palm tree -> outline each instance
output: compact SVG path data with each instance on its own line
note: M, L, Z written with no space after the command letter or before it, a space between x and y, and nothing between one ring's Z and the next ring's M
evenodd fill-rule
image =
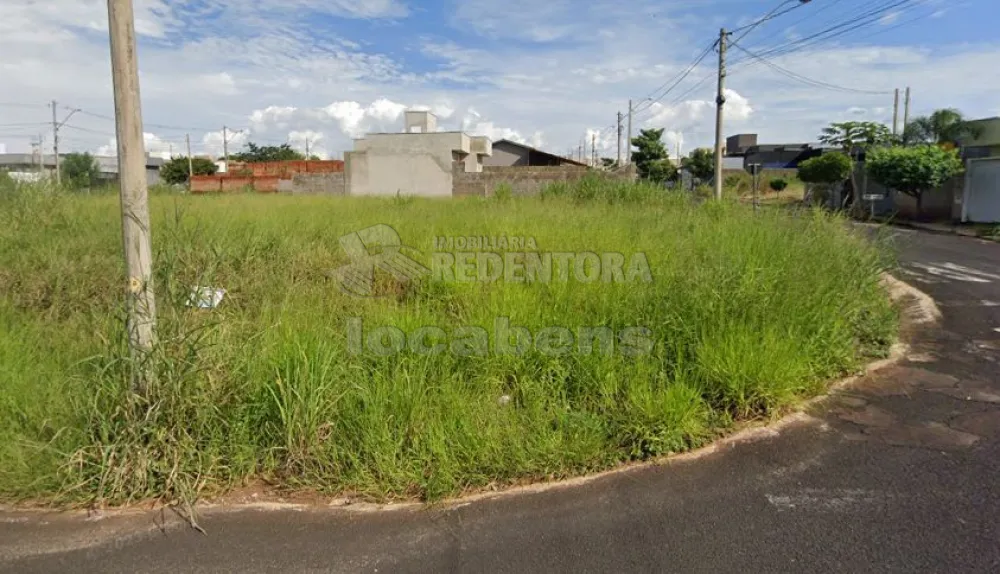
M969 137L978 137L981 132L981 128L967 121L959 110L951 108L935 110L930 116L924 116L916 118L906 126L903 136L903 142L908 145L919 144L948 144L959 145L962 139Z

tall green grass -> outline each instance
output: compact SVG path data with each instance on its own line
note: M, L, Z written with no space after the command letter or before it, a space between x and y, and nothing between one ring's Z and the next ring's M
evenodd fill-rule
M851 232L839 219L817 212L755 214L736 203L697 204L657 187L591 180L553 186L539 197L442 201L253 195L153 197L152 210L160 341L155 353L155 383L146 397L128 391L132 365L123 337L121 240L117 198L8 193L0 199L0 497L111 505L138 499L188 500L260 479L289 487L356 493L377 499L411 497L433 499L491 485L570 475L698 446L739 420L771 416L824 388L824 382L886 348L894 336L895 313L879 285L879 273L891 263L882 251ZM355 298L341 292L331 272L348 261L337 238L375 224L391 224L428 265L434 236L531 236L541 251L646 253L653 279L652 283L400 283L380 276L378 298ZM636 357L590 354L467 357L405 353L387 357L349 353L346 320L360 316L368 329L389 324L410 332L421 326L492 325L497 316L535 332L544 327L649 327L656 343L651 354ZM185 304L194 285L223 287L228 296L217 310L193 309Z

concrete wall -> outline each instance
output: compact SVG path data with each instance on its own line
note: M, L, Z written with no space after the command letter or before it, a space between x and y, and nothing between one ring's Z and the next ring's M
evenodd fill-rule
M344 173L330 173L326 174L297 174L292 177L291 184L278 189L281 191L288 191L295 194L319 194L342 195L346 195L346 179Z
M503 143L500 143L493 146L493 156L484 159L483 163L485 167L494 166L523 166L528 165L529 157L529 150L515 146L510 146Z
M572 166L546 167L495 167L487 166L479 174L459 172L457 166L454 175L454 196L478 196L485 197L492 196L497 188L504 183L510 185L513 195L535 195L548 185L559 181L575 181L592 172L587 167Z
M346 186L350 195L392 196L397 194L433 197L451 197L453 190L453 180L454 164L457 160L462 166L460 173L479 173L482 169L482 156L491 153L492 146L487 138L472 137L460 132L438 132L418 134L370 134L364 139L355 141L355 151L346 153Z

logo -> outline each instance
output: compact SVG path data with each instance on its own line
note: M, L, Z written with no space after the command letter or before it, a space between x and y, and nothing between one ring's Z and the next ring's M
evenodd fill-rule
M344 292L353 295L370 298L374 294L375 276L376 268L386 272L401 282L408 282L430 273L428 268L400 252L404 247L398 234L390 225L378 224L338 238L339 242L351 260L349 264L342 266L335 271L335 276Z

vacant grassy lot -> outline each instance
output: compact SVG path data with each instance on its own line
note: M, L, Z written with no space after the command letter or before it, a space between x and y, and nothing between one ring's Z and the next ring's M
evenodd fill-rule
M728 203L696 205L649 187L589 182L552 189L544 198L437 201L243 195L153 197L152 212L161 344L156 354L156 381L148 397L129 392L130 361L123 340L121 237L116 196L40 196L25 192L0 194L0 497L105 504L145 498L189 499L260 479L288 486L371 496L437 498L488 485L581 473L699 445L742 419L769 416L824 388L824 382L885 349L895 334L895 313L879 286L879 273L889 264L883 254L825 214L805 212L796 218ZM580 282L574 272L546 283L427 280L403 283L380 273L373 298L343 294L332 271L349 262L339 237L381 223L397 230L411 257L430 267L435 236L531 237L539 252L644 254L652 280ZM361 320L366 330L393 325L408 334L428 325L451 339L457 327L480 326L492 335L498 317L537 335L544 327L650 329L646 353L545 352L533 347L520 354L422 353L408 349L390 355L352 349L349 320ZM226 300L213 311L187 306L191 286L225 287Z

